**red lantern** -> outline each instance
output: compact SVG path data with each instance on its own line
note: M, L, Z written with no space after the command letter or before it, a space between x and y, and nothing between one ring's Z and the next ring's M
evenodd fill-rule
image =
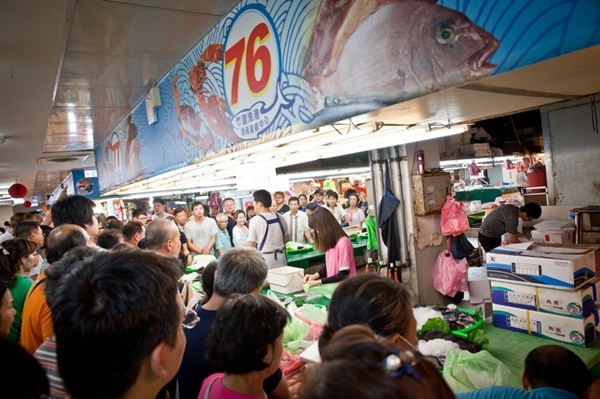
M23 185L19 183L14 183L16 184L11 185L8 190L9 195L14 198L23 198L27 193L27 188Z
M32 205L31 201L26 200L26 201L23 202L23 206L26 208L30 208Z

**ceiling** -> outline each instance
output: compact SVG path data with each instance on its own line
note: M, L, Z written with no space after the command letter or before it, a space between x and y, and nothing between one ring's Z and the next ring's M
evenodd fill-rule
M151 86L172 68L235 4L237 0L111 0L32 0L28 1L2 1L0 8L0 135L7 139L0 147L0 202L8 186L17 181L29 187L28 199L43 200L68 174L71 169L95 167L92 149L129 113ZM597 77L597 67L600 63L600 45L482 80L477 83L436 93L408 101L353 119L359 125L379 121L387 124L454 124L478 121L600 92L600 81ZM275 167L309 161L311 157L326 157L364 149L361 145L339 147L337 151L332 146L344 138L327 128L317 133L306 133L295 138L312 142L310 152L297 149L295 139L252 148L239 155L239 164L248 159L274 163ZM368 138L393 145L402 132L382 129ZM212 170L232 169L230 155L221 166L218 159L211 161ZM148 193L160 186L158 177L143 187ZM421 131L413 141L437 137L431 132ZM318 146L315 137L323 138Z
M7 140L0 148L0 197L8 186L18 181L29 188L28 198L42 200L59 185L72 169L96 166L92 150L141 99L151 86L179 61L233 6L238 0L107 0L30 0L26 1L1 1L0 8L0 134Z

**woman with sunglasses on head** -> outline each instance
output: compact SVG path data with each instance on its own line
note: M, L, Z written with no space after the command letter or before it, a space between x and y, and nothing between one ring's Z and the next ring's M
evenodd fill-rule
M319 339L319 349L323 363L317 374L303 384L307 388L303 399L313 399L333 397L372 398L454 398L453 394L441 377L436 367L418 353L417 323L413 314L411 298L409 292L400 284L392 280L369 273L359 275L343 282L334 292L331 299L327 322ZM351 333L356 325L363 325L358 333ZM403 378L407 373L411 378ZM398 366L399 360L404 367ZM406 384L406 390L400 387ZM380 337L375 339L373 333Z
M308 375L303 384L301 395L303 399L351 398L361 399L452 399L454 395L436 368L416 351L409 349L400 349L387 338L376 335L367 325L350 325L338 330L321 353L322 363Z
M28 240L16 239L3 242L0 251L0 280L4 280L8 283L10 292L12 294L14 307L16 311L8 339L14 342L20 342L21 319L23 308L27 294L32 283L31 279L27 277L31 269L38 264L39 258L36 252L36 244Z

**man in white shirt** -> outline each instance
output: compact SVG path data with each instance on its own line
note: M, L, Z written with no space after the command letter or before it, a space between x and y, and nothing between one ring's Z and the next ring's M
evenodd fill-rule
M188 239L188 249L197 254L206 254L215 256L214 248L216 240L217 230L217 225L214 219L209 218L204 216L204 207L202 203L198 202L194 202L192 205L192 210L193 218L185 224L185 234Z
M164 219L168 215L166 206L166 202L162 199L158 198L155 198L153 202L153 206L154 214L152 218L154 220L158 219L159 218Z
M313 241L308 223L308 216L303 212L299 212L299 198L294 196L289 198L288 204L290 211L284 213L283 218L288 225L291 242L307 242L312 244Z
M282 216L269 210L272 202L271 194L266 190L259 190L253 193L254 204L254 208L257 214L250 224L249 229L248 246L256 248L261 251L270 269L280 267L286 265L285 248L285 244L289 239L288 226Z
M339 196L336 192L332 190L327 190L327 205L324 207L332 213L334 217L341 225L345 226L349 225L349 218L342 206L338 204L338 200Z

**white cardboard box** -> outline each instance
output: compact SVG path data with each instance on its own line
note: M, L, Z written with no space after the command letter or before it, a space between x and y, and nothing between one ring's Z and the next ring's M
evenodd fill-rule
M574 223L570 221L555 221L547 220L534 225L534 228L539 231L558 231L568 229L574 229Z
M545 338L547 338L584 347L595 339L597 333L596 329L597 327L598 313L596 311L585 319L580 319L510 307L493 304L493 313L492 318L494 326L501 328Z
M579 288L596 277L595 252L591 250L560 247L552 247L540 245L530 245L525 249L519 249L518 244L497 248L485 254L489 279L513 282L537 286L547 286L569 290L574 290Z
M545 231L531 230L531 237L534 242L555 243L561 244L572 243L574 242L575 228L566 229L557 231Z
M272 291L286 294L301 291L303 290L303 283L304 269L288 266L278 267L280 268L269 269L267 279L269 283Z
M600 303L599 293L600 285L600 280L596 280L575 291L569 291L561 290L545 287L538 287L503 281L491 281L491 296L493 304L513 307L545 313L554 314L582 319L590 315Z
M470 267L468 270L469 299L469 301L474 304L479 304L491 301L491 297L490 284L487 278L487 269L484 265L480 267Z

